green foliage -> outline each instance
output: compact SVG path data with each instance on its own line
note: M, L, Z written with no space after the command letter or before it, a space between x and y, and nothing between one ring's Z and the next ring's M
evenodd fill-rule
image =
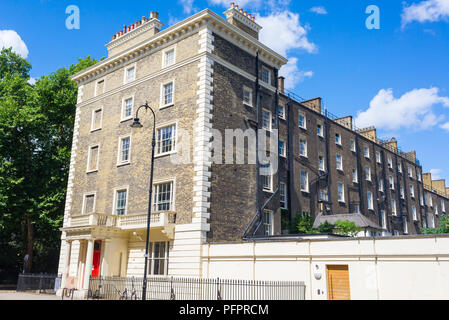
M338 234L350 236L356 236L362 229L355 224L355 223L351 221L347 221L337 220L335 223L335 229L337 233Z
M327 221L326 221L320 225L317 230L318 230L319 233L333 233L333 231L335 228L335 226Z
M439 227L437 228L421 228L421 233L424 234L449 234L449 214L441 214L439 220Z
M308 212L304 212L301 214L297 214L295 218L296 231L300 234L312 234L317 232L313 228L313 220L311 216Z
M29 254L33 263L27 271L40 272L55 272L59 255L60 235L59 229L62 225L73 129L77 91L76 84L69 78L75 73L97 62L89 57L79 60L78 64L72 66L68 69L62 68L51 74L40 79L33 85L28 84L30 63L8 50L2 50L0 56L0 249L0 282L21 271L24 255Z
M17 75L25 80L29 79L29 72L31 69L31 64L26 60L22 58L17 54L12 51L12 48L3 48L0 53L0 80L3 80L6 76L8 74L13 76Z

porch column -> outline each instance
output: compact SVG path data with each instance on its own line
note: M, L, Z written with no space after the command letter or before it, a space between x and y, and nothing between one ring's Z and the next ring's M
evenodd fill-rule
M92 272L92 267L94 248L94 239L89 239L88 242L86 257L85 267L84 278L83 289L88 290L89 286L89 278Z
M64 240L64 252L63 271L60 288L62 288L62 289L66 287L66 282L69 271L69 264L71 252L71 241Z

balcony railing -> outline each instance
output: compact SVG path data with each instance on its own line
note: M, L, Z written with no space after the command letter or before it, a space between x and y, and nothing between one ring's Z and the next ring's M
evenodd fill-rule
M92 213L90 214L76 215L70 217L69 226L72 227L92 227L97 226L112 227L116 227L117 216L113 215L108 215L102 214Z
M147 227L147 214L126 215L122 216L110 215L94 213L89 214L71 216L69 219L69 227L75 228L78 227L113 227L126 230L133 229L143 229ZM175 218L176 216L174 212L158 212L151 214L150 228L164 227L175 223Z
M136 215L128 215L120 216L118 222L118 227L122 229L139 229L147 227L147 214L138 214ZM154 228L159 227L163 227L175 223L175 212L157 212L151 214L150 227Z

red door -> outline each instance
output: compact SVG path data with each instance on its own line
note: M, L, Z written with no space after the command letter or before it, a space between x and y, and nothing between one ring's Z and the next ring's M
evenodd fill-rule
M91 276L94 277L98 277L99 275L100 264L101 248L101 241L95 241L94 246L94 250L92 266L92 271Z

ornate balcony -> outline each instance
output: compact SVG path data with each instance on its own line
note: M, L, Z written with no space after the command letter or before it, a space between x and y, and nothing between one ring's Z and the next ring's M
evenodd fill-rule
M68 227L65 229L91 228L95 227L112 228L123 230L130 230L147 229L147 213L143 214L127 215L121 216L93 213L92 213L90 214L76 215L72 215L69 219ZM156 212L151 214L150 228L160 228L165 233L172 235L173 233L176 216L175 212Z

